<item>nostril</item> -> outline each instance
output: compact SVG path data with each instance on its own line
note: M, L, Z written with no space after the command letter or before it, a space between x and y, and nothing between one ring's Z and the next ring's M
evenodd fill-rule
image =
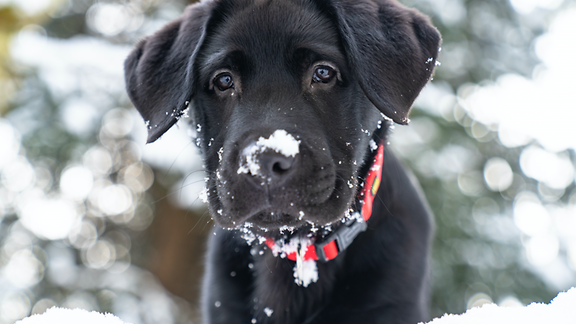
M293 161L283 160L281 161L277 161L277 162L273 164L272 171L275 173L279 173L279 174L283 173L287 171L292 167Z
M295 158L290 156L285 156L281 154L274 152L269 152L267 151L260 154L258 158L260 166L260 170L263 176L268 177L272 176L276 177L285 175L288 171L292 169L294 164Z

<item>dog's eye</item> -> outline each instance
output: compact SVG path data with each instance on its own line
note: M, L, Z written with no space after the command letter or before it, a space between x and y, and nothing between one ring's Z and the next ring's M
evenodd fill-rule
M335 70L330 67L326 66L319 66L315 68L313 78L313 82L317 82L326 83L330 82L336 74Z
M227 73L224 73L217 75L213 81L214 85L221 91L225 91L226 90L234 87L234 83L233 79L231 75Z

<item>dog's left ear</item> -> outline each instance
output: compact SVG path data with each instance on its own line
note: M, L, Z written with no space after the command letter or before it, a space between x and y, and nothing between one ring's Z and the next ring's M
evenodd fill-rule
M415 10L406 8L394 0L318 0L328 12L335 16L349 62L365 94L380 111L400 125L409 123L408 114L413 103L419 93L429 80L434 69L441 41L441 35L431 24L428 18Z

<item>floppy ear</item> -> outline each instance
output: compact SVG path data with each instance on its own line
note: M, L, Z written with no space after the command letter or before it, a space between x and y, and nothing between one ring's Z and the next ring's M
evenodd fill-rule
M364 92L371 102L385 115L401 125L409 123L408 114L413 103L419 93L429 80L435 66L441 40L440 34L431 24L428 18L415 10L406 8L394 0L332 0L332 11L336 19L348 59Z
M169 129L185 112L194 94L193 62L204 37L207 23L211 10L210 5L206 1L189 7L181 17L171 22L153 35L139 42L125 61L125 80L128 94L132 102L146 122L148 130L148 143L153 142Z

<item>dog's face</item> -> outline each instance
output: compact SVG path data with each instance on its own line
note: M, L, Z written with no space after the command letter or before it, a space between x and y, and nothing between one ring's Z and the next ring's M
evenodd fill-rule
M131 99L149 124L149 140L153 141L171 126L190 100L208 175L207 188L209 207L218 225L229 228L249 223L264 231L287 226L297 228L309 223L320 225L329 224L342 218L351 206L358 190L359 171L370 149L369 142L382 123L382 113L399 123L406 123L410 105L431 75L439 44L439 35L421 16L390 1L337 1L285 0L281 1L238 0L206 2L188 8L185 15L139 45L126 62L127 85Z
M297 6L288 2L280 2L273 6L252 6L234 13L223 21L209 34L196 60L199 73L198 89L194 101L195 114L201 126L203 142L212 141L211 145L206 147L209 199L216 222L227 227L233 227L247 221L262 228L277 228L284 225L298 227L308 222L326 224L341 218L354 197L357 180L356 173L362 162L370 136L362 131L375 129L381 115L365 97L350 70L334 23L310 6ZM243 152L255 144L261 137L267 140L276 130L285 130L290 141L296 141L298 154L287 156L269 149L253 157L259 166L257 171L237 172L247 157ZM216 156L221 147L221 159Z

